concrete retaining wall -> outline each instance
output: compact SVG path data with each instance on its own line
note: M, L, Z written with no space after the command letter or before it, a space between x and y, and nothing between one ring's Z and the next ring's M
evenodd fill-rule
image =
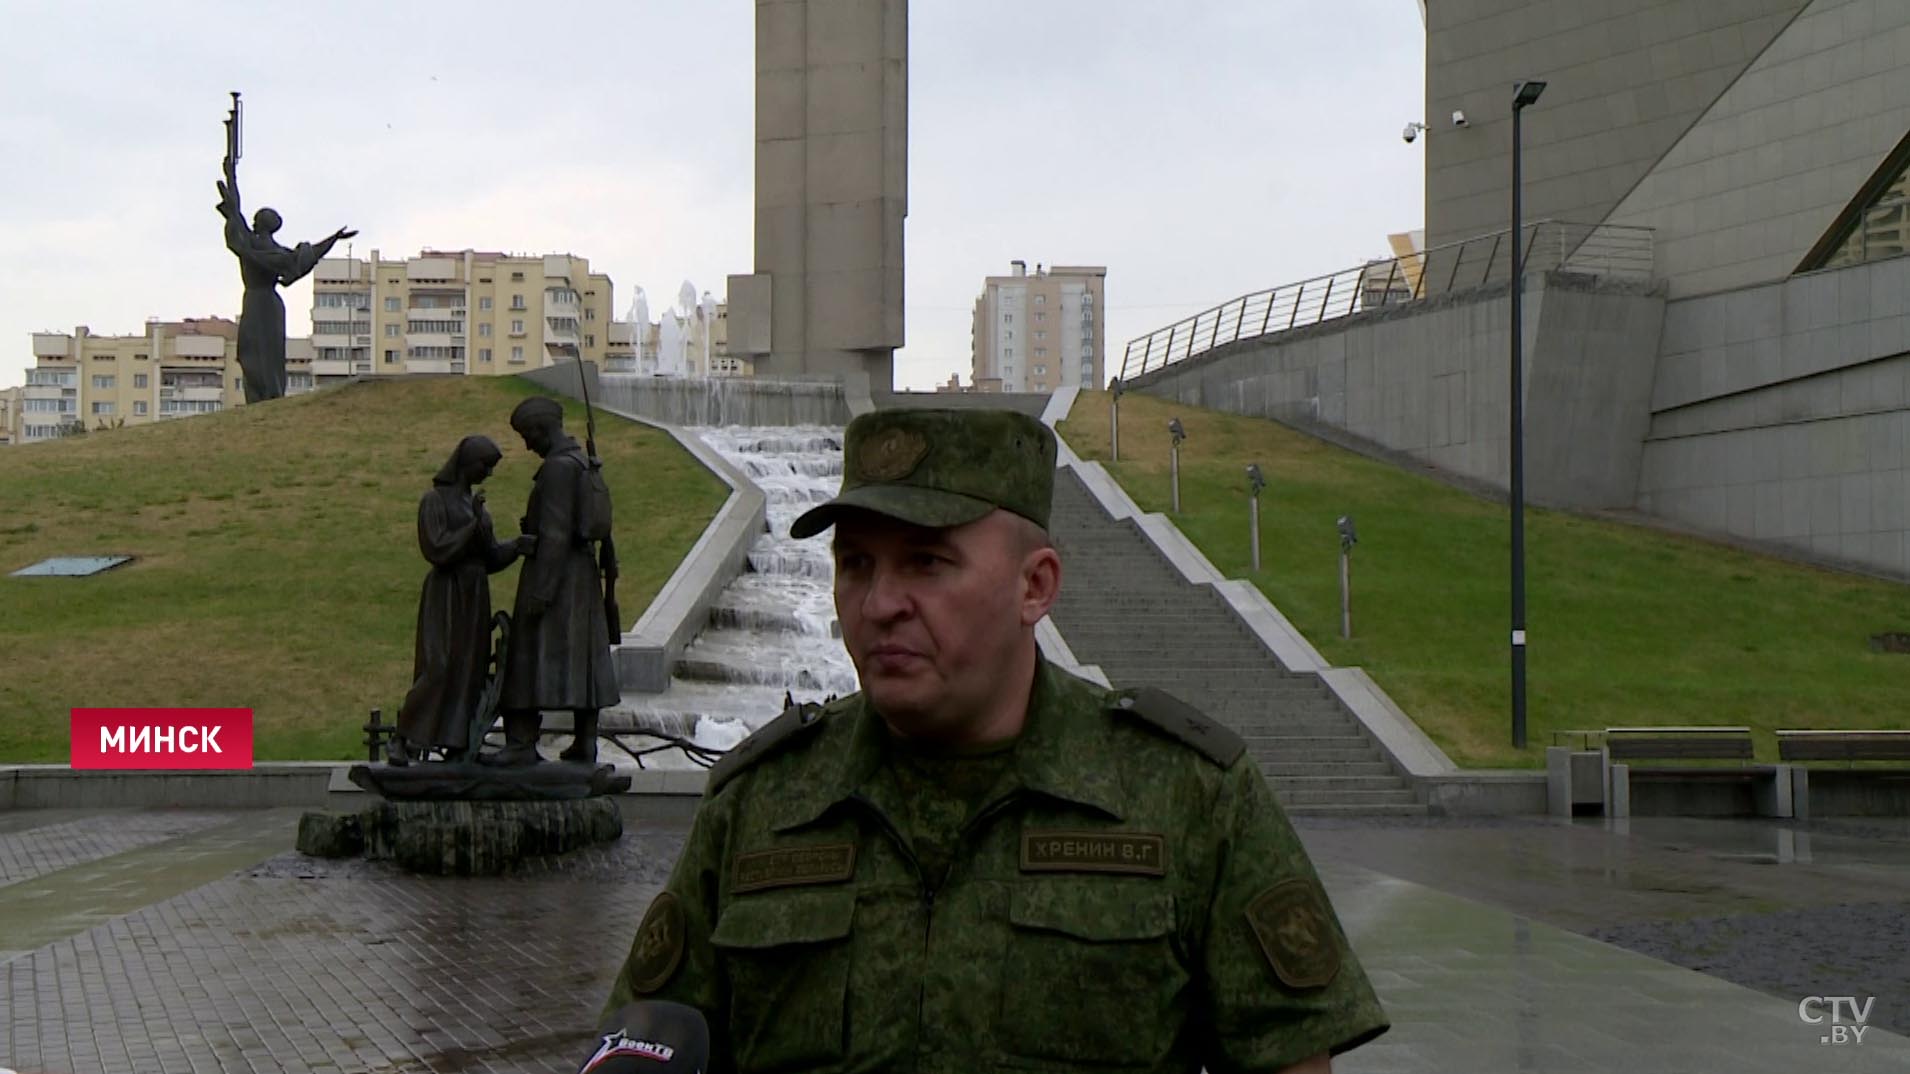
M0 809L67 808L251 808L324 805L335 770L341 776L349 764L339 762L281 762L260 764L251 770L175 771L75 771L66 765L28 765L0 767Z
M593 391L593 401L658 422L684 426L731 425L762 426L821 425L839 427L846 424L855 411L841 381L832 379L804 380L761 380L746 378L669 378L608 374L601 376L601 397Z
M1798 276L1766 285L1671 302L1666 311L1664 347L1653 391L1652 418L1643 448L1638 508L1700 529L1782 545L1797 552L1899 577L1910 575L1910 305L1910 259L1898 258Z
M709 609L726 586L745 571L748 552L757 537L767 531L766 495L745 475L697 437L679 427L650 423L669 432L681 445L730 487L730 496L613 653L623 688L653 694L667 689L675 663L694 636L708 623Z
M1509 470L1509 295L1504 285L1454 293L1406 306L1371 311L1260 341L1247 341L1136 379L1131 388L1185 403L1301 424L1326 424L1451 472L1505 487ZM1536 501L1590 508L1632 507L1664 308L1662 290L1635 283L1549 273L1528 278L1524 315L1528 495Z

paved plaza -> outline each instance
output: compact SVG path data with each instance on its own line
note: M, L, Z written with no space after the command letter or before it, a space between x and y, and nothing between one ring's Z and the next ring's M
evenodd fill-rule
M635 824L620 844L495 880L419 879L373 863L312 861L291 851L298 811L44 811L0 812L0 1066L31 1074L111 1072L573 1072L634 926L681 845L681 830ZM1506 818L1472 820L1302 820L1300 827L1395 1027L1378 1041L1335 1062L1341 1072L1738 1072L1899 1071L1910 1067L1910 824L1635 819L1628 823ZM1803 1022L1798 1005L1809 996L1875 997L1861 1044L1825 1045L1831 1023Z

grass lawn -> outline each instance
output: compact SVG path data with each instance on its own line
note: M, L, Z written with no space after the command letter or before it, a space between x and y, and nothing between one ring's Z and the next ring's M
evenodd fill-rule
M416 544L416 503L463 435L480 432L497 442L505 457L484 488L499 538L514 537L538 460L509 428L507 415L519 400L540 390L514 378L438 378L356 384L252 407L0 451L0 762L65 762L70 708L99 706L227 706L253 708L259 760L362 758L361 726L374 706L393 718L410 682L416 602L428 567ZM662 432L599 414L598 445L616 504L624 625L634 622L724 501L726 487ZM49 556L132 553L137 561L91 579L11 578L5 574ZM516 566L492 577L494 606L509 609L518 575ZM566 401L566 428L583 440L582 405Z
M1251 579L1335 666L1363 666L1456 762L1475 766L1540 766L1553 730L1632 725L1745 725L1753 729L1761 759L1775 760L1774 728L1910 728L1910 657L1871 652L1871 634L1910 629L1910 587L1801 566L1647 528L1541 510L1527 512L1528 749L1510 747L1509 627L1509 530L1506 508L1425 477L1336 448L1273 423L1127 393L1121 402L1122 462L1108 464L1108 394L1084 391L1060 432L1083 458L1102 462L1145 511L1169 511L1169 420L1180 416L1188 435L1181 452L1183 530L1225 576ZM1340 639L1337 517L1352 514L1360 537L1352 562L1353 639ZM1259 462L1269 485L1261 497L1262 571L1250 571L1246 464Z

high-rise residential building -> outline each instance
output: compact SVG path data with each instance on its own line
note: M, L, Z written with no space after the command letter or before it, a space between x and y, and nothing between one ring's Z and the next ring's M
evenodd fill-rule
M0 446L14 443L20 435L18 420L24 388L16 386L0 390Z
M313 371L319 382L346 377L424 373L486 375L512 374L579 357L602 365L611 351L612 283L608 275L590 272L588 259L567 255L522 256L466 249L461 251L427 251L407 259L383 260L375 249L369 259L327 258L313 271Z
M244 403L242 373L237 360L237 323L220 317L169 322L152 319L140 335L96 335L83 325L71 333L34 333L32 344L36 365L28 371L12 408L12 443L52 440L75 427L87 429L132 425L228 408ZM310 340L295 338L287 341L288 392L295 394L313 389Z
M1069 386L1097 388L1104 382L1105 266L1054 266L1028 273L1025 262L1016 260L1009 275L988 277L973 309L971 380L977 391L1046 392Z

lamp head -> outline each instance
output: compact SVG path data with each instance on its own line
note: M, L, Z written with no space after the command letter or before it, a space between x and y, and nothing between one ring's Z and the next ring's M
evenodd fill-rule
M1527 80L1515 84L1515 95L1513 105L1515 109L1522 109L1535 103L1548 85L1545 81Z
M1264 488L1266 484L1262 471L1258 464L1254 463L1247 466L1246 470L1252 494L1257 496Z
M1169 420L1168 426L1174 448L1186 439L1186 433L1179 418L1175 417Z
M1349 551L1358 541L1353 519L1350 515L1338 517L1337 524L1343 551Z

